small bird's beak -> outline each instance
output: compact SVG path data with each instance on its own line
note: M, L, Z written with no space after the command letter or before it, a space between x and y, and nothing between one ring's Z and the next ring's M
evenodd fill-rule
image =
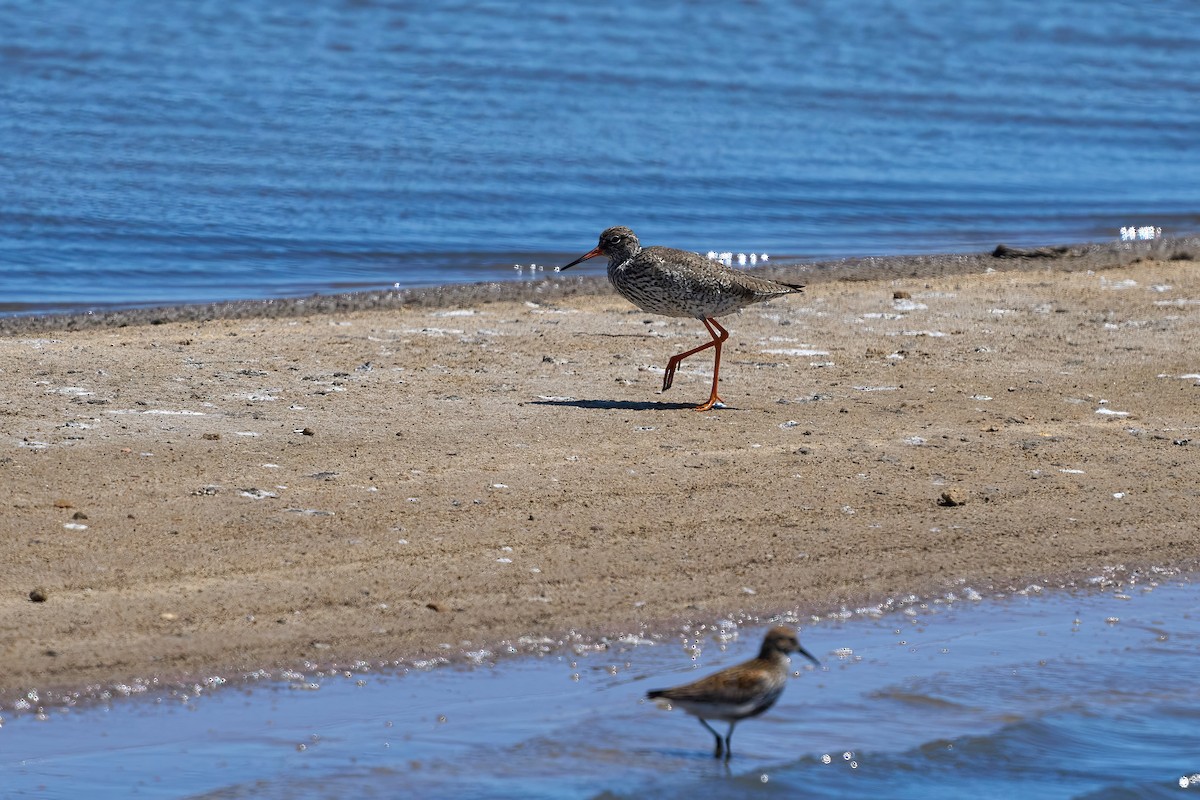
M812 655L802 647L798 647L797 652L805 657L810 661L817 667L820 668L821 666L820 662Z
M602 251L598 245L597 247L568 264L559 268L559 271L565 270L591 258L602 255Z

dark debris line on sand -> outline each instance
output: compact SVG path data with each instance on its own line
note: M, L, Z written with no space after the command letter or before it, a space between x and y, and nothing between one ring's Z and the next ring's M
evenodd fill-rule
M471 306L490 301L556 300L572 296L603 294L612 290L604 276L587 276L569 279L555 277L534 283L514 281L466 284L267 300L249 300L152 308L46 315L0 317L0 336L225 319L283 318L409 307L447 308ZM1149 258L1168 260L1200 253L1200 237L1020 249L999 245L990 253L855 258L757 269L753 272L772 279L802 278L811 283L841 280L863 280L908 277L933 277L981 272L990 267L1008 270L1031 270L1051 267L1065 271L1114 268Z

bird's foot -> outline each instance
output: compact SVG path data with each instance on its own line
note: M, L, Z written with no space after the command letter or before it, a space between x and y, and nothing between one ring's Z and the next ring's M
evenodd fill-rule
M724 401L714 394L707 402L694 408L693 411L706 411L717 407L724 408L726 405Z
M668 364L664 372L662 391L664 392L671 388L677 367L679 362L673 359Z

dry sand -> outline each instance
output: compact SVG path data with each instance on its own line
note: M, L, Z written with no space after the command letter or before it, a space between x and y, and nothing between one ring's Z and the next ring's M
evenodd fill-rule
M604 290L462 305L173 322L75 331L16 329L0 340L0 698L6 705L33 687L45 703L62 691L96 692L113 683L244 673L261 668L442 656L575 631L590 637L722 617L857 606L906 593L1000 589L1152 567L1195 569L1200 460L1200 271L1194 260L1153 260L1087 272L1087 261L995 259L1000 271L848 280L810 274L807 293L731 316L721 388L730 408L700 414L686 408L707 398L711 357L687 360L669 393L658 392L667 357L705 340L699 322L651 317Z

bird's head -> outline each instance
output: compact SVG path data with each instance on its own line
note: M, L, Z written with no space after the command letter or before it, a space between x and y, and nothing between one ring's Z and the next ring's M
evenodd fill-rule
M591 258L602 255L606 256L610 263L621 263L636 254L640 249L640 244L637 237L630 228L623 226L615 226L607 229L600 235L598 245L592 250L559 269L565 270Z
M815 666L820 667L820 663L816 658L803 648L799 641L797 632L787 626L776 626L769 630L764 640L760 657L767 658L776 653L784 654L797 653L811 661Z

